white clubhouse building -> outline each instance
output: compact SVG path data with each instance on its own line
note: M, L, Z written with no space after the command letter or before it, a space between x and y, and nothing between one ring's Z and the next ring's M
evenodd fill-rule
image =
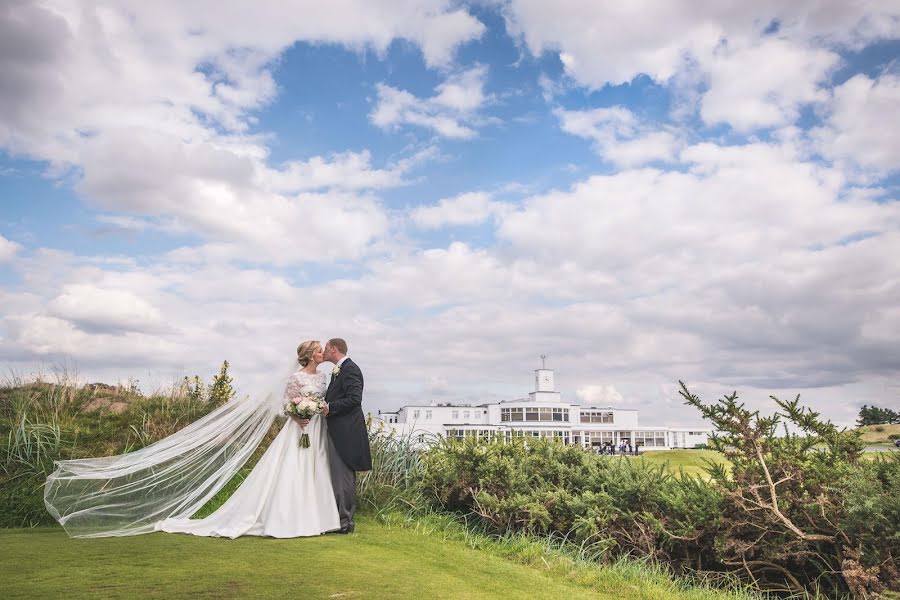
M422 443L437 437L500 437L508 439L520 437L541 437L558 439L567 444L598 450L611 446L617 450L623 443L636 450L660 450L676 448L690 448L706 443L711 430L657 426L639 425L637 410L612 407L587 406L563 402L560 393L555 391L553 370L542 368L535 371L535 391L525 398L490 404L437 404L405 406L394 412L379 411L375 421L399 434L417 436Z

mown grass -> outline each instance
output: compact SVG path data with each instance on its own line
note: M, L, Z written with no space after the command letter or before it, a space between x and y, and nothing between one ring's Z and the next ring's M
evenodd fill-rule
M0 531L0 598L161 598L184 597L224 599L254 597L279 598L510 598L557 598L706 600L716 598L747 600L753 597L739 592L715 591L674 581L663 571L636 561L622 561L606 567L579 563L532 540L517 537L499 541L468 533L446 516L412 518L393 513L377 520L370 516L359 517L357 533L347 536L332 535L284 540L246 537L233 540L166 534L87 540L69 539L60 528Z
M710 463L728 465L727 459L720 453L712 450L700 449L677 449L673 450L659 450L645 452L634 460L641 460L650 464L663 464L673 474L683 473L694 476L707 477L706 469Z

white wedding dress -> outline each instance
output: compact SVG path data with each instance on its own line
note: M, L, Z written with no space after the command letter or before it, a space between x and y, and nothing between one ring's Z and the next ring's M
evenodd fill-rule
M214 513L202 519L169 518L155 524L155 530L174 533L188 533L193 535L234 538L249 535L283 538L318 535L341 528L332 486L327 452L328 436L325 419L316 414L305 429L309 436L310 445L307 449L298 447L303 430L293 419L289 419L252 471L230 498ZM325 395L325 374L308 374L298 370L290 377L284 396L285 400L313 393Z

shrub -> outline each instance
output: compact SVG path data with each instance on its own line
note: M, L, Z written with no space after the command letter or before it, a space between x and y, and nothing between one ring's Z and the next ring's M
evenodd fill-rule
M900 458L895 453L872 461L860 459L864 446L860 432L843 430L820 418L818 413L799 405L799 396L791 402L772 397L781 411L766 418L738 403L736 393L708 406L682 384L681 395L716 427L717 434L710 438L710 446L724 453L732 465L730 477L722 468L710 469L713 484L723 495L721 527L715 544L722 563L767 590L814 595L824 590L830 595L849 595L863 599L887 590L900 590L900 534L896 525L900 520ZM782 437L775 434L786 421L801 433L790 433L786 426Z
M226 359L223 363L218 374L213 377L213 382L208 386L207 396L208 400L215 406L221 406L233 398L237 394L232 386L232 379L228 373L229 364Z
M622 457L603 457L550 440L531 440L527 442L479 441L473 438L443 440L425 454L422 481L426 496L442 508L476 514L483 523L498 533L519 532L540 535L558 534L578 543L588 543L604 549L612 556L635 554L663 559L675 565L705 568L712 555L710 549L722 497L701 479L667 474L664 465L656 466Z

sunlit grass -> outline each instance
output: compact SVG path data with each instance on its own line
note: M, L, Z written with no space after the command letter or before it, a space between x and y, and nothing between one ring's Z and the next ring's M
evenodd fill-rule
M652 600L752 600L750 593L718 591L672 579L662 568L641 561L620 561L607 567L576 560L549 545L520 536L493 539L466 531L447 516L410 518L394 513L379 519L364 515L357 518L357 533L347 536L329 535L310 538L278 539L246 537L232 540L159 533L132 537L85 540L69 539L61 529L0 530L0 597L6 598L216 598L443 598L456 599L507 598L511 599L556 598L611 600L647 599Z
M727 459L720 453L712 450L700 449L676 449L674 450L666 450L648 451L633 460L641 460L651 464L664 464L671 473L676 474L680 472L694 476L707 477L706 469L709 463L729 465Z

